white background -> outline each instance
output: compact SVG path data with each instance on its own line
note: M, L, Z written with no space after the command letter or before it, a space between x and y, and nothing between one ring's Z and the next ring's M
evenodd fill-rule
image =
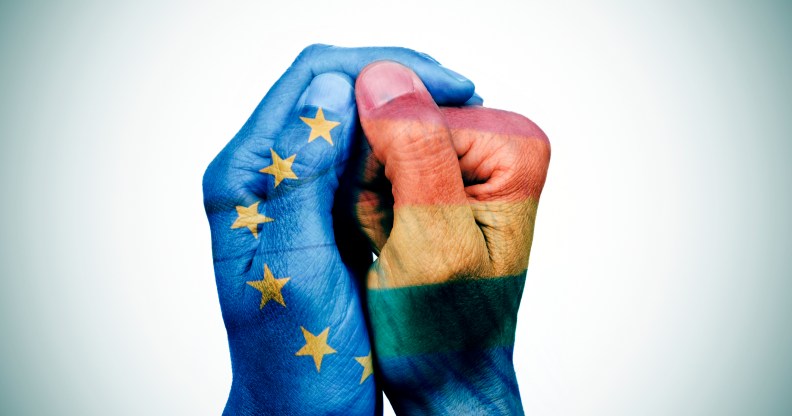
M792 10L788 3L712 1L607 2L595 6L583 1L526 2L329 1L317 2L225 2L214 4L152 2L23 2L0 5L0 117L1 273L0 302L0 414L67 414L220 414L230 385L230 365L213 277L208 226L202 210L201 179L204 167L240 127L260 99L305 45L318 42L347 46L398 45L423 51L474 80L487 105L519 112L535 120L551 138L554 154L540 208L527 284L520 313L515 358L525 412L534 415L772 415L792 414L792 312L790 118L792 111Z

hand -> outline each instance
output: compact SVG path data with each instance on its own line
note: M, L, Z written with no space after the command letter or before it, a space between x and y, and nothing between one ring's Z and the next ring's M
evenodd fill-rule
M355 135L357 120L352 80L367 63L381 59L395 59L415 69L426 80L427 86L439 103L461 105L473 95L473 83L444 68L425 55L399 48L370 48L348 49L317 45L306 49L264 98L243 128L207 168L203 182L205 207L211 230L216 281L231 354L233 381L225 412L229 414L373 414L380 396L372 378L371 350L356 277L368 267L367 248L358 251L363 257L342 259L344 236L334 235L331 213L339 177L346 164Z
M364 156L355 208L358 221L379 256L367 275L368 305L378 366L384 389L399 414L514 414L522 412L512 361L516 315L524 283L538 201L545 180L550 154L549 142L543 132L529 120L516 114L478 107L438 108L419 77L407 68L392 62L377 62L365 68L356 81L356 95L361 123L372 152Z

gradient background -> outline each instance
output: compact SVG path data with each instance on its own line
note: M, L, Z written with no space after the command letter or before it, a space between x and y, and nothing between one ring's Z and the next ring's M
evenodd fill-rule
M519 321L515 360L526 413L539 415L792 415L792 136L792 2L675 1L605 2L595 7L582 1L508 2L489 0L451 3L342 1L267 5L262 2L208 4L138 1L131 4L79 1L68 4L38 1L0 4L0 193L2 197L0 274L0 413L17 415L74 414L87 415L220 414L230 385L230 365L212 270L209 228L202 209L201 178L204 168L243 123L263 95L305 45L318 42L348 46L401 45L424 51L475 81L488 106L521 112L536 121L552 139L553 159L539 214L533 253Z

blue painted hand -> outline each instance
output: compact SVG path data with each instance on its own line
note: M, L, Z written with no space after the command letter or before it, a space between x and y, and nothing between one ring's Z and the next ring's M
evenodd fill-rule
M231 353L233 380L225 414L372 414L378 410L380 394L372 376L372 358L360 286L370 260L367 246L351 247L353 232L333 224L334 194L356 138L357 116L353 86L357 73L370 62L383 59L397 60L417 72L438 104L459 105L472 98L474 84L422 54L402 48L340 48L320 45L308 47L270 90L242 129L211 163L204 176L204 202L211 229L216 282Z

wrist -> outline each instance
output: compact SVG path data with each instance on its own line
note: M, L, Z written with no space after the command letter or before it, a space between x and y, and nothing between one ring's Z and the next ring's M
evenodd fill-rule
M524 274L492 278L461 279L441 284L382 289L368 289L368 305L379 372L386 393L397 412L404 414L523 414L512 359L517 312L525 278Z
M513 347L498 347L481 351L453 352L407 357L379 359L384 389L397 414L418 415L475 414L496 415L518 415L523 413L518 386L512 360Z

